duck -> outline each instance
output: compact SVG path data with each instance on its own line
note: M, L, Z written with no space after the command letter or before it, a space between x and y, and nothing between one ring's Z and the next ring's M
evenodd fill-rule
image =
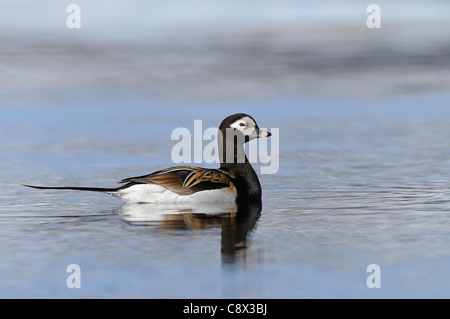
M192 166L178 166L162 169L146 175L126 178L120 181L121 186L109 188L99 187L51 186L22 185L35 189L58 190L91 191L108 194L116 197L127 203L234 203L261 203L262 190L258 176L249 161L245 153L244 144L252 140L271 136L270 132L259 127L253 117L244 113L236 113L225 118L219 126L217 138L220 167L215 169Z

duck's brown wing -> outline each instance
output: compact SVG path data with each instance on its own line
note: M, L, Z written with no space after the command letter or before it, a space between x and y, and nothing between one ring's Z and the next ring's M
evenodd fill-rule
M180 166L162 170L143 176L128 178L121 181L121 183L155 184L162 186L180 195L188 195L193 194L199 191L217 189L228 187L234 188L232 180L236 177L230 172L218 169L208 169L190 166Z

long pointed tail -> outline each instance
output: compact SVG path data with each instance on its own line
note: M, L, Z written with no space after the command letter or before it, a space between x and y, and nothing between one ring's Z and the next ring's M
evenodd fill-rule
M38 186L28 185L24 185L22 186L38 189L48 189L67 190L88 191L109 193L110 193L118 191L126 186L130 186L128 185L124 185L120 187L116 188L109 188L89 187L56 187Z

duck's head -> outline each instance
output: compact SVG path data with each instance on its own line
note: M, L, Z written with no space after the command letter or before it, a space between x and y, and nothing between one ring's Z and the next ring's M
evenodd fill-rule
M259 128L255 120L249 115L242 113L238 113L229 116L223 120L219 128L220 131L224 134L226 134L227 130L232 130L236 133L241 133L244 137L245 142L258 138L263 138L271 136L271 133L265 130Z

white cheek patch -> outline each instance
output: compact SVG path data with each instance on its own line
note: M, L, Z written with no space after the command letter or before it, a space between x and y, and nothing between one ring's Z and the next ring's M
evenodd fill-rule
M247 117L244 117L240 119L231 124L230 127L233 128L237 129L242 132L246 135L250 136L251 135L255 132L255 124L253 120L251 118ZM245 126L241 126L240 124L242 123L246 125Z
M250 136L255 132L255 128L253 126L252 128L248 128L244 130L244 134Z

